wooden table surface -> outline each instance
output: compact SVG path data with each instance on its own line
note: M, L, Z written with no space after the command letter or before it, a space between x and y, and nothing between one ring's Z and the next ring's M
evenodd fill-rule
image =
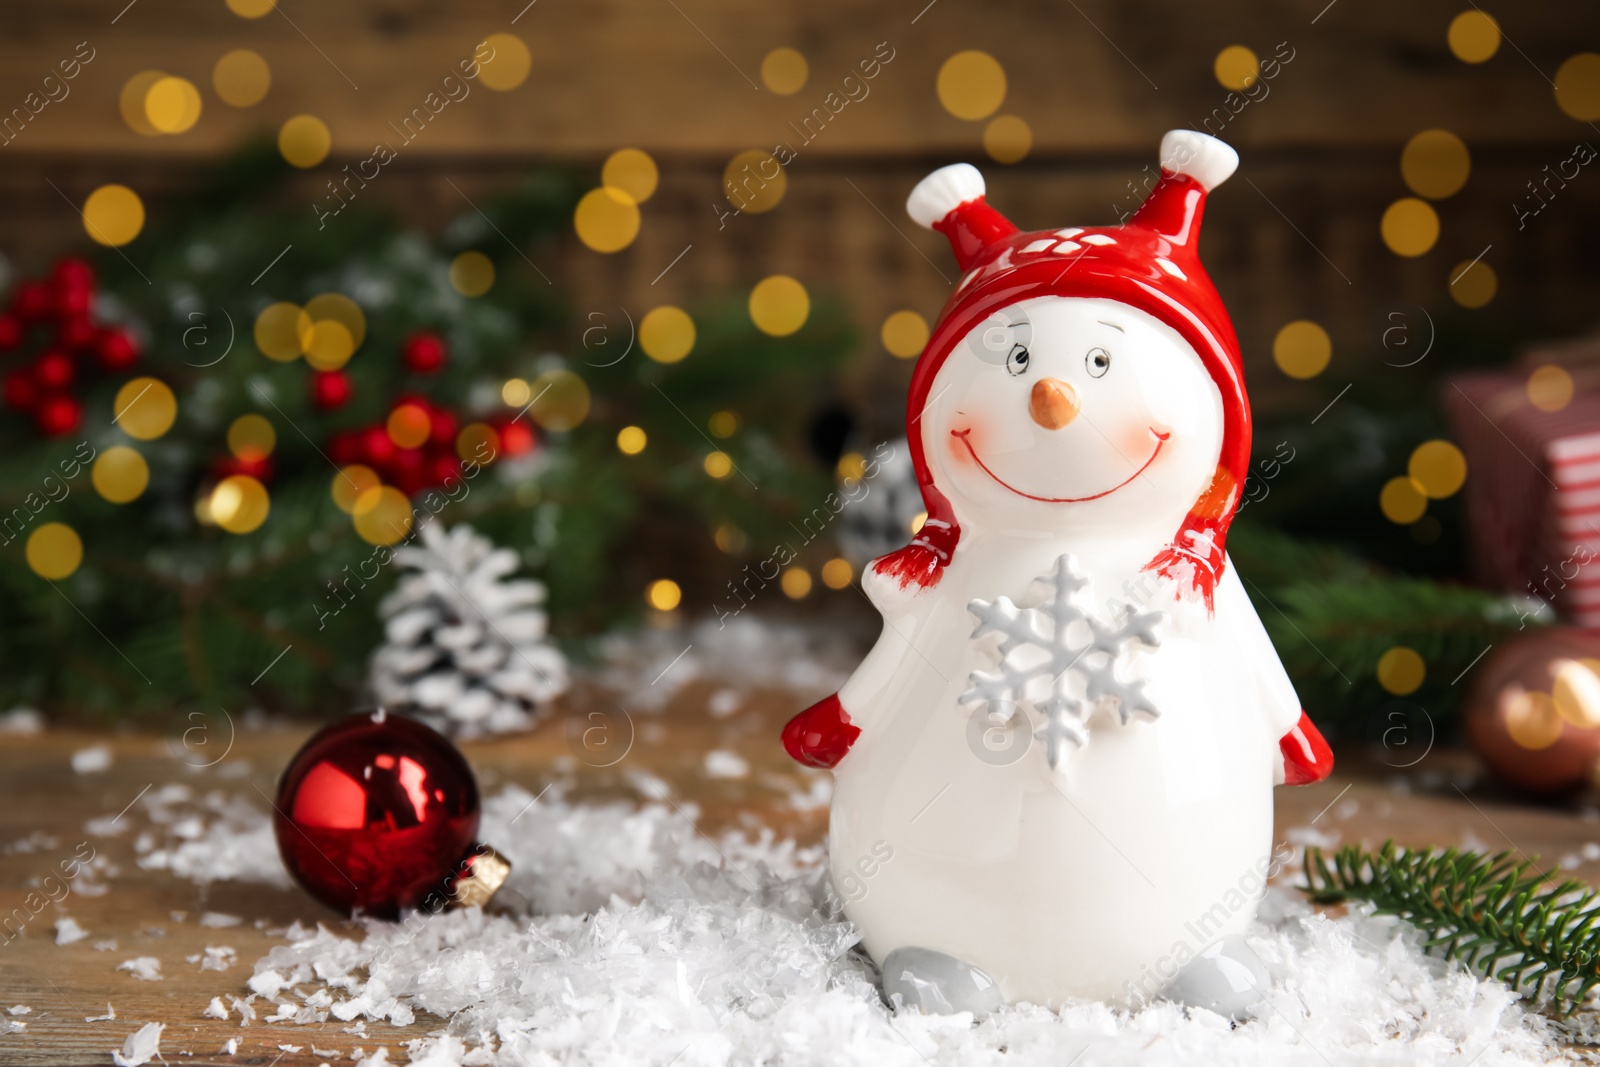
M100 896L71 893L58 905L48 905L9 942L0 933L0 1032L9 1020L26 1023L25 1031L0 1035L0 1065L107 1064L127 1036L147 1021L166 1023L161 1052L169 1063L300 1066L330 1061L312 1050L388 1047L395 1061L405 1059L400 1043L443 1025L425 1012L407 1029L368 1021L364 1040L343 1033L339 1021L304 1026L256 1021L249 1026L201 1017L213 995L244 995L254 962L281 940L269 934L294 922L330 922L329 913L298 890L225 882L203 888L164 871L143 869L136 864L133 842L150 824L143 807L132 803L144 789L174 782L241 795L266 808L255 787L270 795L278 772L311 729L298 726L239 732L225 760L199 771L180 742L181 733L113 735L62 731L0 736L0 780L9 802L0 807L0 921L22 907L44 878L86 841L116 866ZM704 830L765 825L810 844L826 835L826 810L796 811L788 798L810 775L789 763L777 743L777 728L799 704L793 693L749 693L742 711L719 720L706 711L715 683L704 680L685 686L659 715L636 716L636 743L618 766L598 770L576 760L569 739L591 709L613 707L588 686L571 693L560 715L528 736L463 745L486 795L513 781L536 793L553 779L574 782L568 799L636 797L623 772L642 769L670 783L675 801L697 803ZM1408 769L1395 769L1371 753L1343 750L1333 778L1316 786L1277 791L1277 835L1304 840L1305 828L1341 841L1396 839L1405 844L1517 848L1552 865L1599 837L1595 809L1581 798L1558 804L1534 805L1487 783L1471 754L1440 749ZM752 764L748 777L706 778L703 757L711 749L735 750ZM72 753L98 743L110 746L113 765L99 773L74 773ZM233 946L238 960L221 974L185 961L218 943ZM139 955L161 959L163 980L140 981L116 966ZM54 920L65 913L82 925L90 936L69 945L55 944ZM90 820L112 818L125 809L129 825L113 836L94 836L85 826ZM207 910L241 916L243 924L225 929L202 927L197 920ZM1600 862L1576 867L1578 877L1600 881ZM112 1004L116 1020L86 1022ZM235 1056L221 1052L230 1037L240 1041ZM30 1008L28 1015L3 1014L13 1004ZM115 939L115 951L95 948Z

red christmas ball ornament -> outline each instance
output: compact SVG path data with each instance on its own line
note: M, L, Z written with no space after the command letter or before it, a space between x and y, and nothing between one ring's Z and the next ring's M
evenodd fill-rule
M45 436L59 436L70 432L80 425L82 418L82 406L76 399L70 396L57 394L47 397L39 403L35 411L35 419L38 430Z
M334 409L342 406L349 401L352 392L350 380L344 372L339 370L313 372L311 380L311 397L313 405L322 409Z
M38 394L31 368L15 367L8 371L5 376L3 389L5 402L10 406L19 410L31 410L37 401Z
M285 770L278 786L274 830L282 859L292 875L314 897L338 911L396 919L404 910L485 903L509 873L509 864L487 846L474 843L480 819L479 796L473 774L460 752L444 737L417 721L380 712L351 716L323 728L302 747Z
M14 312L24 323L36 321L45 317L50 313L53 302L51 290L45 283L37 281L29 281L19 284L13 297L12 307Z
M100 332L95 343L96 357L106 370L115 371L126 369L136 362L140 354L139 345L128 330L120 328L108 328Z
M23 329L22 324L16 316L11 314L0 314L0 351L8 351L14 349L21 343L23 336Z
M49 351L40 356L34 365L33 372L35 381L42 391L56 391L64 389L72 383L75 377L75 367L71 358L61 351Z
M1570 627L1548 627L1522 635L1500 645L1475 672L1463 708L1465 731L1473 748L1500 780L1530 792L1547 794L1573 791L1585 785L1600 785L1600 633Z
M443 366L448 354L444 340L436 333L429 331L423 331L411 335L402 345L402 358L407 368L420 373L433 373Z
M95 286L95 274L92 266L82 258L68 257L56 262L51 271L51 280L58 288L86 290L92 292Z

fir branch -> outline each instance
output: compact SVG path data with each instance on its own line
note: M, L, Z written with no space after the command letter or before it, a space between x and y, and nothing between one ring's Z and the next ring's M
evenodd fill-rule
M1380 913L1405 918L1427 936L1427 947L1501 982L1562 1017L1584 1006L1600 978L1600 892L1572 879L1552 885L1533 863L1503 852L1490 856L1465 850L1400 849L1391 839L1375 853L1354 845L1342 847L1329 858L1317 847L1306 850L1304 891L1315 904L1367 901Z

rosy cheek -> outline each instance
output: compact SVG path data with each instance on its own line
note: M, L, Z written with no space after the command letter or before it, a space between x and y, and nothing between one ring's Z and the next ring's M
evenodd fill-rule
M1116 444L1124 456L1135 462L1142 462L1152 454L1158 442L1158 438L1152 433L1150 428L1145 426L1130 426L1117 435Z
M966 432L961 436L951 433L946 438L947 453L952 461L959 465L975 466L974 451L981 453L983 449L982 443L984 432L982 427L968 422L955 428Z

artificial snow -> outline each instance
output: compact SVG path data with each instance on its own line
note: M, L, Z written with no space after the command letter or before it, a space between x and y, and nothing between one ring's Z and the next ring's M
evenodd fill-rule
M159 1048L164 1025L160 1023L149 1023L127 1037L120 1051L112 1051L113 1063L118 1067L140 1067L159 1055Z
M750 765L748 761L732 751L718 749L707 752L704 758L703 767L706 776L712 778L738 779L747 777L750 771Z
M116 1016L115 1010L111 1004L107 1001L106 1010L106 1014L94 1017L85 1017L85 1021L91 1023L103 1021L111 1021L115 1020Z
M144 956L125 961L116 968L119 972L127 971L136 979L147 981L157 981L162 980L160 960L154 957Z
M109 746L101 744L88 747L75 751L71 757L71 766L75 773L82 774L100 773L109 769L112 764L112 752Z
M239 917L231 914L208 911L203 914L199 922L202 927L217 928L227 928L239 925L243 920Z
M70 917L63 917L56 920L55 925L56 936L54 941L58 945L65 945L74 943L89 936L88 932L80 924Z
M12 1005L8 1010L8 1014L14 1016L31 1014L33 1009L28 1005Z

